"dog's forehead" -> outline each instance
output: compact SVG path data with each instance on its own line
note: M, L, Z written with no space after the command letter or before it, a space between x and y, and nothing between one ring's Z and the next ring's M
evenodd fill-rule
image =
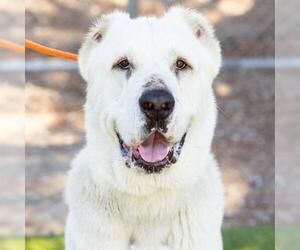
M184 21L180 21L174 22L173 21L163 17L162 18L150 17L142 17L134 19L130 19L126 22L120 23L111 29L110 35L114 39L119 36L121 42L129 41L132 45L133 43L137 44L138 43L146 45L148 43L153 43L157 41L161 43L165 42L170 44L171 41L177 40L181 40L185 38L191 38L192 34L191 30L187 26Z
M136 19L129 19L128 21L120 23L112 27L107 35L107 45L110 47L118 41L118 49L115 45L112 49L119 51L124 51L124 54L128 53L135 55L142 55L144 60L147 55L150 57L162 58L174 53L177 51L182 51L189 48L197 46L198 42L192 31L191 31L183 20L175 22L166 18L146 17L141 17Z

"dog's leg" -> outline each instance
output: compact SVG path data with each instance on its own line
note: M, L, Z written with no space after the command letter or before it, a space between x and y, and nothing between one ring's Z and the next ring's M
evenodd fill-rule
M129 235L128 230L121 221L117 202L109 192L104 192L108 186L105 188L95 185L87 166L88 152L83 150L74 161L72 170L70 171L65 195L66 200L69 209L69 213L65 231L66 245L66 250L128 250L129 246Z
M184 208L181 209L175 219L172 235L173 244L170 244L174 250L222 250L223 248L222 243L221 228L223 216L223 198L223 187L217 168L215 164L210 164L207 174L201 180L197 186L190 193L189 198Z
M130 250L173 250L166 246L156 247L149 248L145 247L144 247L135 246L131 246Z
M75 247L75 240L73 239L74 235L73 230L72 232L71 220L69 215L66 222L65 231L65 235L64 239L65 243L65 250L73 250L77 249Z
M172 234L172 238L171 249L178 250L222 250L222 239L220 227L220 223L216 223L213 219L217 216L205 212L205 210L197 209L197 207L193 207L179 212L175 222ZM211 217L214 216L214 218Z
M115 220L112 220L106 216L96 215L90 211L86 211L83 215L82 213L77 214L76 211L72 211L69 215L68 220L66 227L66 233L65 250L129 250L129 245L128 238L122 225Z

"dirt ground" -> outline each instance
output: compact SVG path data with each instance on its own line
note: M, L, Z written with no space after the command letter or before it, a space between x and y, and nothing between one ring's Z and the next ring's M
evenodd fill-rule
M138 11L139 15L161 15L169 6L181 3L188 7L199 9L214 23L216 29L216 33L222 44L224 57L261 57L274 55L274 1L268 0L245 0L241 1L237 0L139 0ZM87 31L91 21L103 14L118 9L123 10L127 10L127 0L86 0L82 1L70 0L26 0L26 36L30 38L54 47L56 47L74 52L77 52L83 37L83 33ZM28 52L28 56L33 55Z
M226 190L226 210L224 227L274 223L274 69L236 69L222 69L215 83L215 88L220 112L213 148L220 165ZM26 234L63 234L63 227L67 210L62 198L64 185L70 161L84 143L83 120L82 106L84 102L84 94L85 84L76 70L72 71L48 71L26 72L26 217ZM217 34L222 43L224 57L274 57L274 33L273 22L274 2L269 0L247 0L243 1L225 0L189 0L183 2L188 6L200 9L214 22ZM53 0L27 0L26 37L57 48L76 52L92 18L116 8L127 10L126 0L97 1ZM172 1L152 1L140 0L139 14L160 14ZM26 55L27 60L38 57L45 58L29 51Z

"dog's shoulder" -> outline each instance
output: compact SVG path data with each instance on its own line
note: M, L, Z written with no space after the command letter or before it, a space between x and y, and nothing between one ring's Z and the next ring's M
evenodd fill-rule
M81 198L81 195L85 188L84 187L89 186L89 177L87 176L87 172L83 169L87 169L86 153L86 149L82 149L73 160L71 164L71 169L69 170L65 192L65 199L66 203L70 206L71 205L79 199Z
M69 207L80 207L86 209L95 209L99 211L104 210L110 213L118 213L118 201L117 203L115 192L107 180L102 176L101 171L99 173L95 173L95 170L91 170L90 164L91 164L89 157L90 157L87 149L83 148L75 158L72 162L72 167L68 174L68 180L65 191L65 200ZM98 167L101 169L101 166Z

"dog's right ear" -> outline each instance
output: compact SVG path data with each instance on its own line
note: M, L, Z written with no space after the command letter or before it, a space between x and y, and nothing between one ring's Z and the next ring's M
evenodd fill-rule
M87 81L88 81L87 67L89 55L90 55L90 51L99 44L100 44L104 37L111 24L117 21L123 22L126 19L130 18L128 14L118 11L112 12L114 13L104 15L96 19L96 20L91 26L89 31L86 36L84 41L79 51L79 70L83 78Z

